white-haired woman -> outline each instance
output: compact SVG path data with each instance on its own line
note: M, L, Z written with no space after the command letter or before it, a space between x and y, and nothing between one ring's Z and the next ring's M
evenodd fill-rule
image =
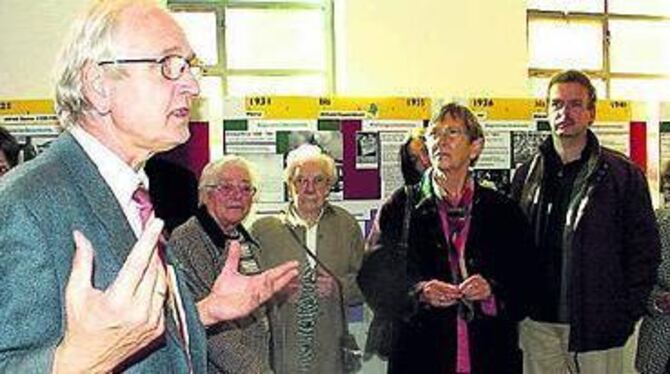
M175 229L169 241L170 248L178 260L181 269L186 277L189 288L196 302L200 302L210 294L228 258L231 243L236 242L240 243L241 253L238 271L246 275L260 274L260 269L257 261L258 245L242 224L250 211L257 188L257 180L253 165L240 156L228 155L221 159L210 163L205 167L199 181L199 194L200 206L194 216ZM226 373L271 373L269 344L270 340L269 322L264 304L248 316L231 321L219 323L209 327L207 331L207 361L209 374Z
M251 231L262 247L259 258L264 269L289 260L300 260L302 269L300 280L291 288L276 299L276 322L273 326L274 356L275 373L342 373L343 369L339 341L343 333L340 296L346 305L362 303L362 297L355 280L363 255L363 237L359 226L354 217L343 209L326 202L329 192L336 179L334 161L314 145L303 145L288 154L285 178L291 200L285 210L276 216L262 218L254 223ZM307 252L311 252L319 261L314 260ZM337 279L328 275L333 273Z

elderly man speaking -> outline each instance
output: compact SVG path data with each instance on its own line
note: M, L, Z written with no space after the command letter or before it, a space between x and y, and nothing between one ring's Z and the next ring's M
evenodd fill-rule
M34 373L38 372L77 373L110 372L177 373L206 372L204 325L244 315L297 275L296 264L287 264L255 276L241 276L237 271L221 272L219 281L230 285L226 290L216 289L196 307L160 238L162 223L154 218L151 203L147 196L148 182L142 166L152 154L173 148L189 138L188 123L192 101L199 93L196 58L183 32L171 16L151 1L103 0L94 2L82 20L75 24L59 60L56 93L56 110L66 130L46 152L9 175L0 188L0 282L4 285L0 294L0 372ZM236 269L238 256L232 256L229 268ZM247 288L246 299L233 291Z

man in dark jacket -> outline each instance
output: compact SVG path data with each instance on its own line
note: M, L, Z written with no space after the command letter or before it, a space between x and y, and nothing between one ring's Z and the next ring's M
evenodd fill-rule
M660 258L659 237L644 173L624 155L601 146L589 126L594 122L596 111L596 92L588 77L581 72L570 70L555 75L549 83L547 101L551 135L539 148L539 152L515 173L512 189L513 198L519 203L531 222L540 263L535 280L536 291L529 318L521 324L521 346L524 352L524 373L578 372L583 373L623 373L623 347L644 310L645 301L654 283Z

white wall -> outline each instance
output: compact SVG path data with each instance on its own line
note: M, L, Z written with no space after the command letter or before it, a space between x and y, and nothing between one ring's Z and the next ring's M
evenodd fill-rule
M85 0L69 0L65 1L51 0L30 1L22 0L0 0L0 98L11 99L38 99L51 98L52 94L51 74L55 59L63 38L73 17L86 2Z
M342 95L390 96L401 95L448 96L459 95L526 96L525 0L519 0L335 0L336 16L337 94ZM54 60L68 26L77 12L86 4L87 0L40 0L38 6L36 2L23 0L0 0L0 98L50 98L52 91L50 78Z
M336 0L337 93L344 96L367 95L382 95L468 96L473 95L508 96L527 96L526 7L525 0L413 0Z
M53 97L52 71L58 51L72 21L88 3L88 0L0 0L0 98L7 99L47 99ZM158 2L164 4L166 0L162 0Z

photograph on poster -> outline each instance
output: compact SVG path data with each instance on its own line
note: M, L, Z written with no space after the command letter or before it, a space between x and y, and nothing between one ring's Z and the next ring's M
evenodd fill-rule
M379 166L379 132L356 132L356 169L377 169Z
M338 131L290 131L288 138L288 152L303 144L311 144L319 146L322 150L325 153L332 157L337 163L341 163L343 157L342 146L342 133Z
M332 157L335 162L337 180L332 186L329 199L333 201L343 200L344 183L342 169L342 161L343 157L342 144L342 133L338 131L291 131L288 137L288 148L287 153L303 144L309 144L316 145L321 148L322 152Z
M661 171L659 184L660 192L660 203L661 207L666 208L670 208L670 161L666 161L661 163Z
M478 169L473 171L473 176L478 183L486 187L492 188L501 193L507 196L510 192L511 185L510 178L510 170L506 169Z
M39 154L43 152L48 149L52 141L57 137L48 135L46 136L26 136L20 135L16 137L18 142L21 146L22 151L20 155L20 162L28 161L34 158Z
M548 132L522 131L514 131L512 134L512 167L515 168L519 165L531 159L531 158L537 151L538 147L544 140L548 134Z

